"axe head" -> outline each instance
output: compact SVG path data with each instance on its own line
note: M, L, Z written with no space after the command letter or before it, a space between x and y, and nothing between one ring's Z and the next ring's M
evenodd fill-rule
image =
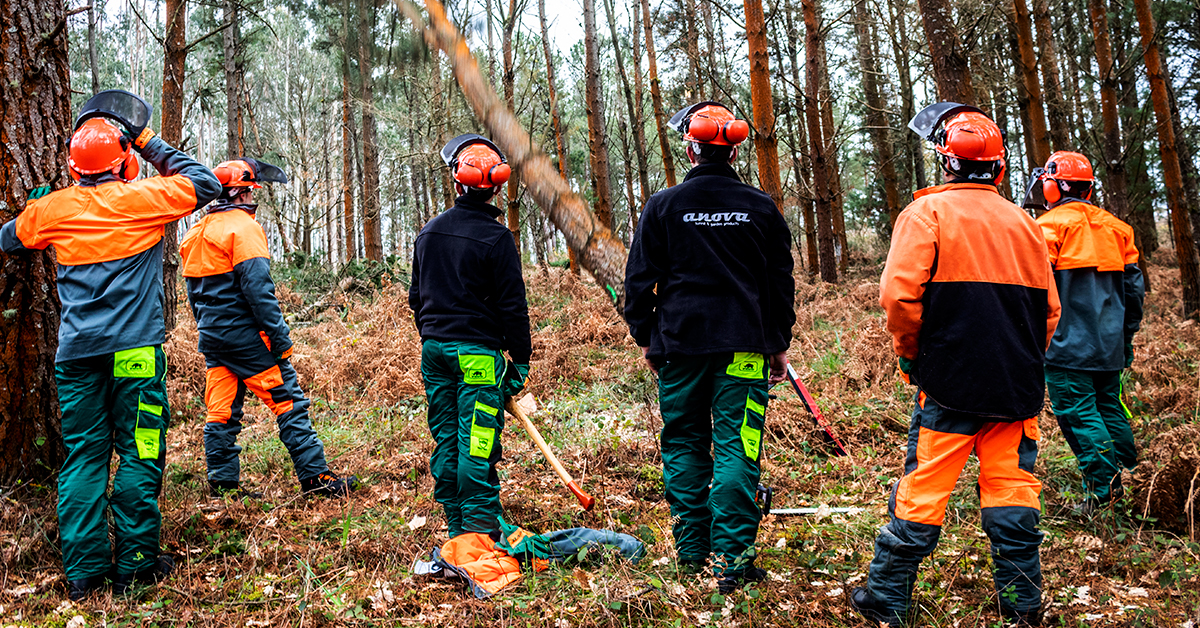
M154 109L140 97L125 90L106 90L96 94L85 103L75 121L74 129L78 129L85 121L97 117L106 117L119 122L134 137L138 136L150 122Z

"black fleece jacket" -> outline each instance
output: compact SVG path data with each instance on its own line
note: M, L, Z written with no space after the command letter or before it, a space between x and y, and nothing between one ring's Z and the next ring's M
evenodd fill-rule
M791 340L791 330L795 320L790 229L768 194L742 182L728 164L702 164L693 168L682 183L653 195L647 203L631 245L626 270L626 295L625 316L637 345L650 348L650 359L740 351L770 354L786 350Z
M475 342L496 350L507 351L514 362L528 365L532 352L527 303L519 256L510 231L495 220L502 211L487 203L460 195L453 207L427 223L416 239L409 302L421 338L443 341Z

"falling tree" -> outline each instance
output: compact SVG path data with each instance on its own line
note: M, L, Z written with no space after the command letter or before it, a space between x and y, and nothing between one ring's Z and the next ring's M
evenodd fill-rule
M70 84L64 3L54 0L0 0L0 50L6 51L0 65L5 80L0 81L0 124L6 141L0 142L0 225L14 219L24 207L29 191L45 185L59 190L71 184L65 168L67 153L65 142L71 126ZM37 477L57 468L63 459L60 421L54 373L60 306L55 285L55 260L50 251L27 251L0 256L0 376L0 486Z

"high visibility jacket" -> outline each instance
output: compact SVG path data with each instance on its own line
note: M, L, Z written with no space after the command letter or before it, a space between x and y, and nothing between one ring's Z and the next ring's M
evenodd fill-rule
M527 302L519 255L510 231L494 219L502 212L490 204L471 199L464 195L457 198L454 206L427 223L415 240L409 301L421 338L448 342L474 342L499 351L508 351L513 362L528 365L532 352Z
M626 301L624 314L637 345L650 348L649 357L740 352L771 354L788 349L795 320L790 233L786 222L768 194L742 182L729 164L701 164L692 169L681 184L654 194L647 203L630 246L625 279Z
M218 352L238 349L262 342L260 331L266 335L271 350L278 355L291 348L290 330L284 320L269 270L269 254L265 234L253 216L254 206L221 204L210 208L205 216L188 231L181 246L183 273L187 283L188 295L199 332L199 351Z
M139 153L162 175L127 183L111 175L83 178L78 185L59 190L28 204L20 215L0 228L0 246L5 252L54 246L58 264L58 290L62 306L57 360L62 362L165 342L162 302L162 240L165 225L187 215L216 198L222 187L209 169L155 136Z
M911 375L915 384L942 407L1001 420L1023 420L1038 414L1044 402L1044 353L1060 317L1060 306L1047 253L1038 225L1017 206L1001 197L994 186L970 183L952 183L917 191L914 201L898 217L881 283L881 298L896 355L915 361Z
M1069 199L1045 213L1037 220L1045 237L1063 310L1061 319L1046 355L1046 363L1057 367L1094 371L1117 371L1124 367L1124 347L1140 327L1145 289L1131 227L1105 210L1079 199Z

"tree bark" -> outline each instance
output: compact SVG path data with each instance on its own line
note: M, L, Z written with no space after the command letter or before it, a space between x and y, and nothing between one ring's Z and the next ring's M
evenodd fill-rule
M908 37L907 10L911 0L889 0L888 7L891 26L891 40L898 71L901 102L901 116L905 125L915 115L914 92L910 61L911 47ZM913 188L920 189L928 185L925 170L924 156L922 151L921 140L916 134L903 131L904 138L902 142L905 148L912 180L906 194L911 193Z
M1037 61L1033 47L1032 23L1030 13L1025 0L1013 0L1013 21L1011 25L1015 32L1019 54L1017 60L1027 102L1026 109L1029 123L1027 134L1032 151L1030 155L1030 167L1042 167L1050 156L1050 137L1048 132L1041 85L1037 72Z
M819 265L821 279L829 283L838 283L838 270L833 227L831 182L826 152L827 144L822 131L819 82L820 70L819 56L821 35L816 14L815 0L802 0L802 8L806 31L806 94L805 105L813 172L813 182L816 210L817 236L819 247Z
M182 143L184 86L188 50L186 40L187 0L167 0L165 4L166 25L161 113L160 137L167 143L178 148ZM169 332L175 328L177 316L178 296L177 279L180 263L178 249L178 221L165 225L163 240L163 307L165 328Z
M343 262L347 263L357 258L357 251L355 231L354 191L353 187L354 169L354 151L352 127L354 118L349 89L349 77L345 75L349 72L348 63L344 66L342 81L342 185L344 238L345 254Z
M649 181L648 148L646 142L644 112L644 93L642 80L641 59L641 42L642 24L640 8L636 0L632 0L629 9L633 17L633 29L630 34L632 46L632 55L634 82L634 105L636 116L633 121L641 138L639 142L641 153L641 158L639 162L639 181L642 187L640 194L641 203L643 207L651 194Z
M783 213L783 204L773 103L770 75L767 32L761 0L744 0L744 4L750 68L750 91L754 120L754 144L757 158L759 182L762 190L772 198L779 211Z
M561 119L558 101L555 73L555 66L551 49L545 10L545 0L538 0L543 50L547 66L547 83L551 122L554 134L559 173L564 181L568 180L568 163L569 157L566 146L566 139ZM568 262L570 272L576 275L580 273L575 250L568 245Z
M972 105L976 104L976 100L970 74L969 57L959 36L957 27L954 21L950 0L918 0L927 42L930 49L932 70L937 87L938 97L941 101L949 101Z
M364 254L367 259L379 261L383 259L381 226L379 181L380 177L376 136L376 121L374 101L374 61L375 47L374 26L376 14L375 0L358 0L359 16L359 67L362 95L362 118L363 235Z
M515 114L515 73L513 47L512 43L514 30L517 23L518 4L517 0L509 0L509 8L503 26L502 52L504 65L503 86L506 104ZM518 252L521 252L521 234L519 216L519 201L520 171L514 170L507 185L507 226L511 234Z
M877 171L882 177L884 185L885 209L888 218L889 234L901 210L892 145L888 137L890 126L885 113L888 106L880 92L878 84L879 69L875 48L875 42L871 36L868 21L867 0L856 0L855 9L855 30L858 41L859 63L862 74L866 113L866 121L876 154Z
M685 52L688 62L688 79L685 97L690 101L701 101L707 99L704 94L700 65L698 33L696 22L695 0L678 0L680 14L683 19L685 42Z
M1103 154L1105 203L1112 213L1123 220L1129 220L1129 211L1125 159L1119 124L1117 85L1118 81L1109 36L1109 28L1104 0L1089 0L1089 13L1093 32L1095 53L1099 71L1103 135L1102 150Z
M583 0L585 57L585 104L589 134L589 153L592 173L592 188L595 195L595 213L599 222L611 230L613 228L612 211L612 201L603 100L601 89L598 47L596 36L594 0Z
M648 65L650 87L658 137L662 156L662 161L667 187L673 187L676 183L676 176L674 162L668 138L666 123L668 119L665 113L661 91L661 83L658 76L656 56L653 35L653 22L649 7L649 0L641 0L642 13Z
M792 133L795 144L793 148L793 167L797 178L798 198L802 214L807 262L807 270L810 275L816 274L819 266L812 175L810 165L805 157L809 154L804 150L807 142L804 119L797 123L789 118L789 124L794 126ZM785 15L787 34L786 38L794 93L794 102L803 107L805 101L799 67L799 59L796 42L798 35L793 22L793 6L790 1ZM801 184L808 189L801 193Z
M638 164L639 185L641 189L642 203L646 201L649 184L645 142L643 127L641 123L640 109L635 106L634 98L630 82L626 73L616 24L613 0L605 0L607 19L612 39L618 74L622 83L623 92L627 107L630 124L633 130L633 150ZM636 216L636 210L631 201L630 210L631 216ZM625 168L629 169L628 160Z
M246 155L242 139L241 102L241 90L242 68L240 49L240 30L238 19L237 0L223 0L223 20L231 24L222 32L223 46L223 66L226 96L226 159L231 159Z
M834 235L836 240L835 251L837 255L839 269L843 274L848 268L849 250L844 211L844 197L836 138L837 130L833 116L833 99L830 90L831 81L828 73L825 37L821 36L818 40L819 96L820 103L818 109L820 113L823 127L823 135L826 146L825 152L831 197L831 207ZM820 7L816 6L816 19L819 26L822 20Z
M616 310L621 311L625 302L623 286L626 251L619 239L589 211L585 202L555 170L549 160L531 140L528 134L484 79L462 35L446 16L444 8L438 0L427 0L425 5L431 23L428 27L416 6L402 0L393 0L424 35L428 44L444 51L448 57L461 89L477 118L490 133L494 141L507 153L510 163L527 174L527 189L532 198L547 212L551 220L563 234L569 246L577 249L579 262L593 274L613 299Z
M1055 46L1048 0L1033 0L1033 20L1036 28L1038 47L1040 51L1040 62L1045 88L1045 100L1048 117L1050 142L1054 150L1074 150L1070 140L1070 132L1071 126L1069 113L1062 89L1058 57Z
M91 79L91 89L93 94L98 93L100 88L98 61L96 46L96 32L97 28L96 11L94 6L89 5L88 12L88 29L87 33L88 47L88 56Z
M56 0L0 0L0 49L5 52L0 67L0 124L5 140L0 142L0 226L18 216L31 190L46 185L58 190L72 184L66 171L67 151L65 142L71 130L72 118L67 35L55 27L66 22L65 4ZM60 307L55 281L56 266L53 252L32 250L8 255L0 252L0 379L0 486L9 486L18 481L41 479L58 468L64 458L54 370Z
M1200 269L1192 229L1184 199L1182 173L1176 148L1174 131L1171 121L1169 99L1158 47L1155 41L1155 25L1148 0L1134 0L1146 68L1156 120L1163 174L1163 182L1166 192L1177 258L1179 264L1183 298L1183 313L1185 317L1195 317L1200 310Z

